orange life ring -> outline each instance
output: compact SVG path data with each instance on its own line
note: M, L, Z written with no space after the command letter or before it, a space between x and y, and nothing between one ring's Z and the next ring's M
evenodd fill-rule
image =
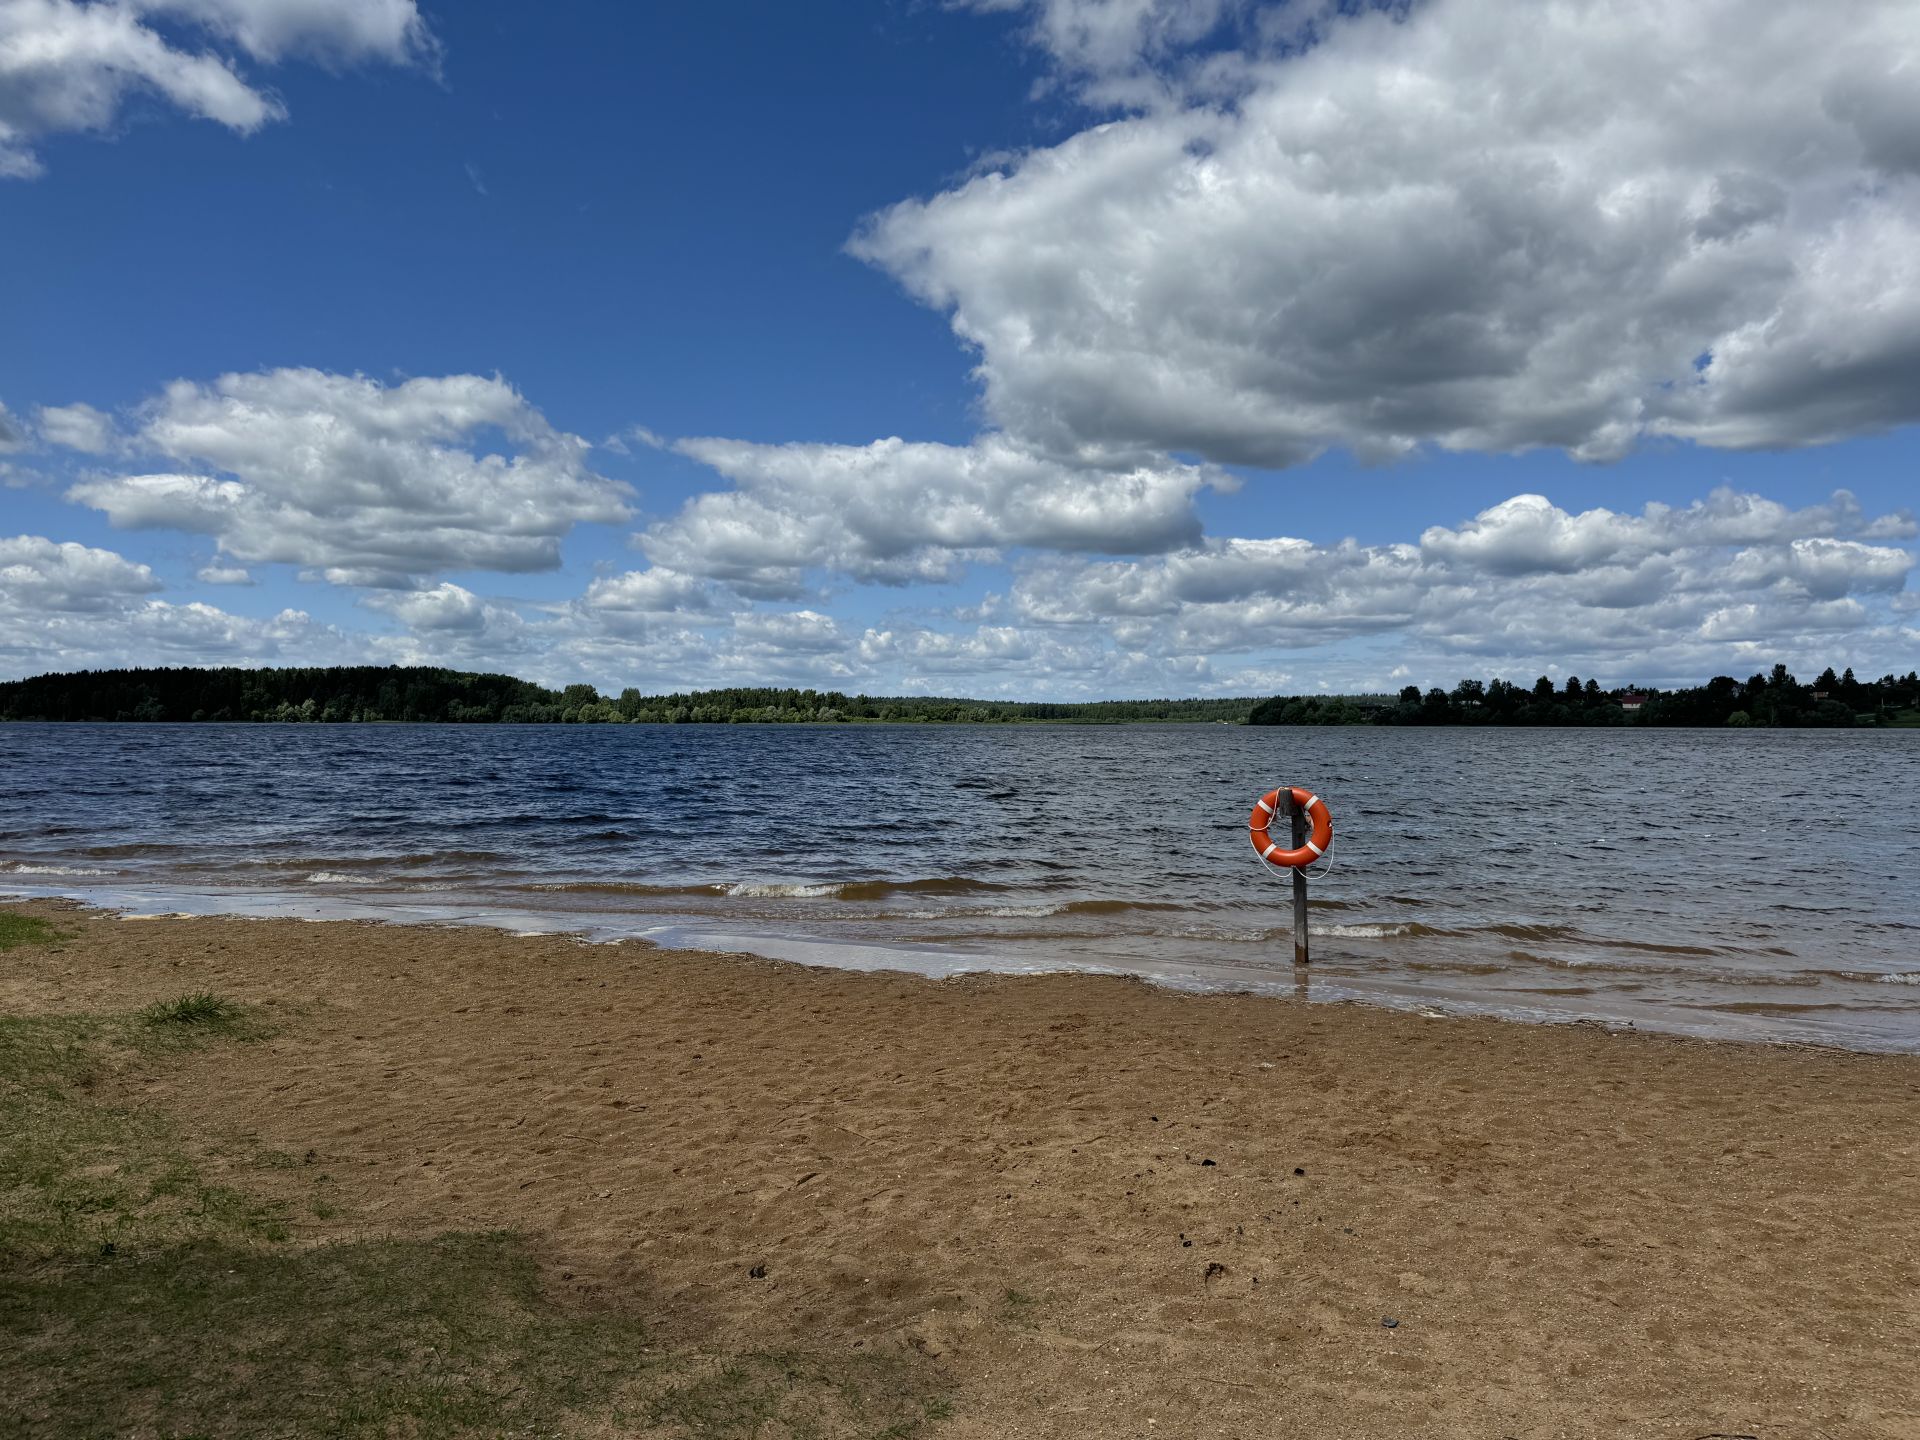
M1310 835L1302 848L1284 849L1270 838L1269 827L1276 816L1282 791L1278 789L1269 792L1256 803L1249 817L1250 838L1254 848L1263 861L1280 868L1298 869L1309 865L1324 855L1332 839L1331 817L1326 803L1318 795L1297 787L1287 787L1295 808L1310 819L1312 827Z

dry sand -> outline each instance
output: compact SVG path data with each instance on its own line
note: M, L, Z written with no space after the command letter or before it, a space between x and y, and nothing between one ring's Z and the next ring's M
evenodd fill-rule
M1379 1436L1920 1437L1920 1061L1411 1015L1250 997L1192 997L1091 977L925 979L804 969L765 961L460 929L206 919L135 922L66 908L67 944L13 952L0 963L0 1008L10 1011L118 1010L203 987L285 1014L279 1038L170 1065L145 1093L197 1132L314 1156L340 1181L347 1220L309 1223L303 1237L514 1227L536 1236L553 1285L582 1305L638 1306L695 1343L915 1348L938 1357L958 1400L947 1436Z

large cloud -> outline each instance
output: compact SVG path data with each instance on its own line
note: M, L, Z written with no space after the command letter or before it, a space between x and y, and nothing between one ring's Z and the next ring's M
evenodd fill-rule
M1227 539L1150 561L1088 563L1053 559L1028 566L1003 604L1005 616L1023 624L1109 632L1120 647L1161 656L1271 653L1392 635L1396 649L1427 664L1530 670L1561 663L1616 679L1696 678L1707 670L1850 651L1895 661L1901 640L1893 618L1916 559L1904 546L1880 542L1913 539L1916 525L1907 513L1869 518L1845 491L1828 503L1796 510L1724 489L1686 508L1651 505L1635 517L1601 509L1571 514L1539 496L1523 495L1490 508L1457 527L1430 527L1416 543L1320 545L1298 539Z
M1304 52L1218 56L1186 73L1179 99L1109 122L929 200L904 203L872 219L852 247L951 318L955 333L977 350L987 410L998 426L1056 454L1134 445L1262 466L1294 465L1333 445L1385 457L1424 443L1497 452L1552 445L1595 459L1619 455L1647 433L1734 447L1812 444L1920 419L1920 83L1920 9L1905 0L1842 0L1825 7L1653 0L1432 0L1400 20L1377 12L1325 22ZM1209 24L1221 7L1052 0L1037 10L1067 63L1096 70L1162 48L1178 16Z
M32 142L49 132L105 130L114 123L129 95L154 93L191 116L209 119L245 135L286 114L280 100L243 78L223 47L236 47L254 60L268 63L299 55L333 64L370 60L403 63L432 56L432 40L413 0L84 0L0 0L0 177L31 177L42 169ZM184 38L175 32L182 25L197 33Z
M986 434L966 447L885 439L866 446L815 444L762 445L722 439L693 439L675 447L736 482L736 490L698 495L678 516L637 538L642 549L660 565L726 581L746 595L789 598L803 593L802 573L817 566L866 582L898 584L951 578L960 559L1015 546L1125 554L1151 553L1195 542L1201 533L1191 502L1198 489L1217 478L1204 468L1163 461L1068 465L1041 455L1001 434Z
M70 498L105 511L116 527L177 529L214 536L225 553L243 562L298 564L342 583L403 587L437 571L472 569L521 572L557 567L560 541L576 523L625 519L625 488L586 468L587 442L555 429L504 380L470 375L414 379L388 387L366 378L304 369L224 376L209 385L177 381L147 408L135 445L194 470L84 479L71 488ZM503 450L480 454L468 446L497 435Z

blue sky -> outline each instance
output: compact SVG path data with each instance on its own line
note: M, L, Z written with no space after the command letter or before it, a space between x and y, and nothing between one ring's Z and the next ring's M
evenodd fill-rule
M0 261L10 282L0 387L0 676L119 663L441 663L655 690L746 682L1044 697L1377 688L1546 672L1650 683L1832 662L1873 674L1920 664L1912 574L1920 361L1920 115L1920 20L1909 5L1848 0L1841 25L1720 0L1681 16L1652 5L1261 5L1248 0L1060 0L674 7L274 0L0 0Z

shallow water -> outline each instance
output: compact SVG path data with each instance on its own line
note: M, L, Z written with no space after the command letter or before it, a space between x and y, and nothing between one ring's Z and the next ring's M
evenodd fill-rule
M130 909L460 920L737 949L862 968L1115 971L1191 988L1271 989L1339 999L1920 1052L1920 732L1485 731L1195 726L484 727L142 726L0 725L0 893L69 895ZM1288 885L1264 877L1245 836L1251 799L1280 782L1318 789L1334 812L1336 868L1313 884L1311 973L1292 967Z

